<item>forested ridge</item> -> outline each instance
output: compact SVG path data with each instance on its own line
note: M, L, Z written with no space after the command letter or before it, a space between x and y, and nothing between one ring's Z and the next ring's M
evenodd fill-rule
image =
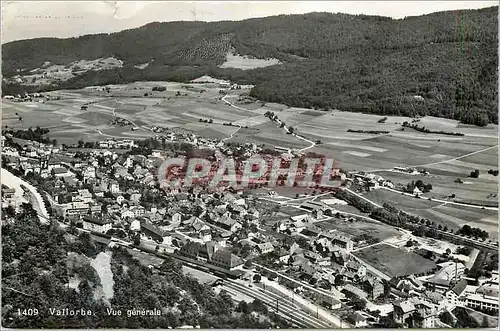
M207 74L245 84L256 84L250 95L262 100L283 103L291 106L413 116L418 115L430 115L459 119L463 122L483 125L489 122L497 122L497 26L498 6L485 9L443 12L397 20L375 16L319 13L299 15L284 15L240 21L151 23L142 27L111 34L102 34L65 39L45 38L12 42L2 46L4 76L13 76L18 68L27 70L39 67L46 61L63 64L82 59L93 59L113 56L124 61L124 68L101 71L91 71L59 84L58 88L76 88L88 85L119 83L141 80L171 80L186 81ZM281 60L284 64L250 70L219 68L231 47L240 54ZM133 66L147 62L151 64L142 70ZM20 87L3 85L6 92ZM414 95L422 96L424 101L416 100Z

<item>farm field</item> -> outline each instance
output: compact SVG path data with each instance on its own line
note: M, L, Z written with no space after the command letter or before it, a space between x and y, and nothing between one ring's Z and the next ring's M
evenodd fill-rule
M251 58L247 56L243 56L229 52L226 56L226 61L218 67L223 68L236 68L244 70L247 70L256 68L260 68L269 66L281 64L280 60L274 59L265 59Z
M356 256L387 275L392 277L397 276L401 276L424 273L437 267L435 263L420 256L414 253L405 251L404 249L400 249L384 244L380 244L363 249L354 253Z
M412 214L423 217L454 230L458 229L464 225L468 224L474 227L478 227L488 231L490 238L498 238L498 215L497 211L453 205L428 200L424 198L419 199L403 195L382 189L378 189L362 195L372 201L382 205L385 202L389 202L398 207Z
M483 128L460 124L456 121L431 117L422 117L419 123L434 130L461 132L466 136L451 136L422 133L412 130L401 131L401 123L411 119L404 117L388 116L384 123L378 123L383 116L336 111L324 111L289 107L281 104L256 102L238 102L238 95L248 94L248 89L229 91L228 101L234 103L235 108L223 102L216 80L212 83L136 82L125 85L109 85L110 92L101 91L96 87L90 87L79 90L49 92L50 95L59 96L61 100L19 103L5 101L2 117L3 122L12 128L47 127L51 130L49 136L66 143L73 141L77 135L88 140L100 140L106 137L140 138L150 136L148 128L154 125L183 129L202 136L223 139L228 138L238 128L220 125L229 122L251 128L238 130L229 141L238 143L253 142L271 147L278 146L293 149L302 149L308 147L309 143L289 135L263 115L267 111L272 111L289 126L293 126L297 133L310 140L322 142L307 150L337 159L341 168L347 170L384 171L399 165L426 167L432 174L453 177L465 177L475 168L483 172L498 167L496 147L480 153L470 154L497 145L497 125L489 125ZM114 112L119 116L129 120L140 129L132 133L130 127L110 127L108 123ZM348 129L388 131L387 135L347 132ZM442 186L436 184L435 194L447 194L448 186L444 185L448 178L443 178ZM462 190L456 186L457 194L469 194L471 185L463 185ZM489 191L496 178L492 178L486 185L485 191ZM167 87L166 91L151 91L156 86ZM201 119L213 119L212 124L198 122ZM87 111L81 110L81 106L90 102ZM477 180L485 179L486 175Z
M446 199L453 194L455 194L455 200L473 200L479 203L492 203L498 200L493 194L497 193L497 177L491 175L482 170L479 178L472 178L464 176L449 176L442 174L434 174L433 170L426 168L432 174L428 176L412 175L399 172L379 172L377 174L397 185L399 183L405 186L412 181L422 180L425 184L430 183L432 186L432 190L424 195L426 197L433 197L439 199ZM455 182L459 177L464 183L459 183Z
M333 218L329 220L315 223L315 225L320 227L323 231L337 230L350 235L354 237L359 236L365 234L377 239L383 241L392 237L400 236L400 232L398 232L395 228L386 226L387 225L367 221L363 220L357 221L352 222Z

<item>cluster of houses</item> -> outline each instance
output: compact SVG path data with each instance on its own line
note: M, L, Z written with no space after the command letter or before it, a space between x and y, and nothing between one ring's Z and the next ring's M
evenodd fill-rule
M499 288L498 277L498 271L494 271L491 278L482 280L479 285L470 285L471 280L463 276L463 270L458 269L458 274L453 274L449 276L454 280L438 279L445 273L449 273L451 269L448 265L444 265L438 273L429 280L421 280L411 276L404 278L395 278L391 281L391 285L398 293L403 298L393 303L394 313L394 319L397 323L407 326L418 328L434 328L438 326L439 315L444 312L448 312L454 319L453 310L457 307L465 307L483 311L488 311L494 315L498 315L498 292Z
M427 175L431 174L429 172L425 170L420 170L420 172L417 168L411 167L409 167L397 166L393 168L393 171L397 172L401 172L412 175Z
M370 173L366 173L362 171L358 172L352 172L348 173L348 178L346 178L347 183L356 184L367 189L368 191L378 189L382 186L390 188L394 188L395 186L391 181L387 180L380 176Z
M30 102L34 100L41 102L45 101L43 99L50 100L50 98L48 95L44 95L40 93L32 93L30 94L26 93L22 94L24 95L19 94L15 95L5 95L2 99L9 100L10 100L18 102Z
M107 149L130 148L137 147L137 145L133 140L125 139L118 140L114 138L111 138L98 142L98 146L101 148Z

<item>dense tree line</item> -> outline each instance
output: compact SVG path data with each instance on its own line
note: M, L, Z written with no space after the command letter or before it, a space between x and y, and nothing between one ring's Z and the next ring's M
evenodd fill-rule
M49 129L45 128L41 128L37 126L34 131L31 127L29 129L25 130L6 130L5 129L4 134L11 134L13 137L26 140L35 141L43 143L50 143L50 138L46 137L43 136L49 133Z
M389 132L390 131L373 130L360 130L348 129L347 132L356 133L376 134L388 134Z
M424 127L420 127L416 124L411 124L406 121L401 125L404 127L408 127L420 132L427 133L441 134L445 135L460 136L464 136L464 134L462 133L441 131L433 131L428 129ZM487 124L488 123L486 120L485 122L475 123L476 125L483 126Z
M358 209L363 212L369 213L373 211L374 209L373 205L367 201L359 197L344 190L340 190L336 192L335 197L342 200L346 201Z
M466 225L462 226L457 233L457 234L474 237L475 238L487 239L489 236L488 232L479 228L475 228L470 226L471 225Z
M16 69L30 70L42 66L45 61L64 64L83 59L93 59L113 56L124 61L124 67L111 70L90 71L59 84L59 88L78 88L90 85L114 84L142 80L174 80L184 82L206 74L234 81L241 84L256 84L250 95L261 100L283 103L290 106L363 112L385 115L402 115L406 116L427 115L458 119L464 123L483 125L489 122L498 123L497 107L498 99L496 92L498 61L496 51L498 6L479 10L466 10L466 15L469 26L481 26L481 29L470 29L468 36L469 47L466 53L461 47L460 25L454 12L444 12L399 20L361 15L314 13L302 15L285 15L234 22L184 22L152 23L139 28L110 34L92 35L65 39L45 38L7 43L2 46L4 75L8 77L17 74ZM250 70L217 67L225 60L225 55L232 46L237 53L263 58L277 58L284 64ZM14 93L22 89L18 85L3 83L3 93ZM148 67L140 70L133 65L150 62ZM414 99L415 95L421 96L424 101ZM55 88L45 86L40 89Z

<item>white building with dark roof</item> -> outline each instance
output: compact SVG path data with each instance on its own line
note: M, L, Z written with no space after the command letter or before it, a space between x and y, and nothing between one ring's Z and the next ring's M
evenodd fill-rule
M109 220L98 217L84 217L83 221L83 229L96 232L105 233L112 228L113 223Z

